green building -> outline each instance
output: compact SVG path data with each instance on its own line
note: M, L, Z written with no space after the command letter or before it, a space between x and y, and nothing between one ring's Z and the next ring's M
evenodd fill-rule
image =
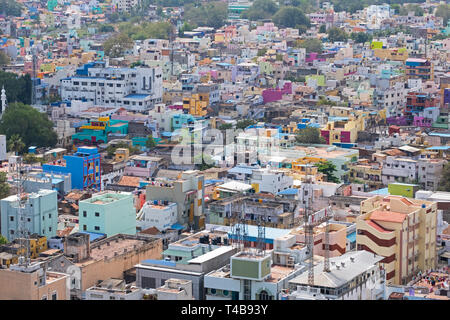
M414 184L396 183L390 183L392 184L388 184L388 191L390 195L398 195L410 198L414 198L415 194L419 189L419 185Z
M133 203L133 194L126 192L109 192L96 194L91 198L79 202L79 221L80 231L84 231L105 234L109 237L119 234L125 234L136 235L136 210Z

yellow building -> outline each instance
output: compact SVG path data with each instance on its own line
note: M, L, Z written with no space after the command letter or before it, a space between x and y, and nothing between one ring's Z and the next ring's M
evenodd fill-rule
M365 130L365 124L368 114L366 113L355 111L353 109L344 107L332 107L330 110L330 115L329 120L325 127L321 129L321 134L330 146L334 143L355 143L357 138L358 132Z
M190 98L188 97L183 98L183 109L188 111L188 113L194 116L206 116L207 112L207 107L209 103L209 95L206 93L197 93L192 95Z
M365 250L384 257L381 263L386 273L386 279L388 284L406 285L419 270L423 271L436 268L436 240L437 206L436 202L405 198L400 196L376 196L361 202L361 215L357 217L356 222L357 233L356 238L357 250Z
M127 161L129 157L129 149L127 148L117 148L115 152L115 156L114 160L117 162L120 162Z
M397 48L385 49L379 48L375 48L373 49L374 53L374 56L379 58L383 60L402 61L402 62L406 61L407 58L408 60L408 52L406 48Z
M371 163L367 160L359 160L358 163L351 163L349 167L350 172L349 173L349 180L350 182L367 184L370 189L379 189L383 185L382 180L382 168L379 163Z
M36 259L40 254L48 249L47 244L47 238L44 236L32 235L29 240L29 257L32 259ZM18 238L11 243L3 246L2 248L3 252L9 253L16 256L25 255L25 248L20 246L20 239Z

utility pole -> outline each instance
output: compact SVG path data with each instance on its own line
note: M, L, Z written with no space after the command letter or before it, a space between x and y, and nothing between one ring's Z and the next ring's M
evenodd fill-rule
M20 250L19 257L19 265L23 266L28 267L30 263L30 244L29 231L26 226L26 216L24 211L24 207L26 199L23 201L24 194L22 194L23 179L22 158L18 158L16 165L16 175L17 197L18 207L17 212L18 212L17 216L19 220L19 228L18 233L20 238L19 239Z

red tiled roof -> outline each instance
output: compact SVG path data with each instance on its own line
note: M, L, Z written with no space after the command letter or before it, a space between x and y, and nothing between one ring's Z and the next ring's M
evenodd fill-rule
M122 176L118 184L124 186L139 187L141 179L143 178L139 177L127 176Z
M371 220L369 220L367 224L371 226L378 231L383 233L387 233L391 232L391 231L384 228L378 224Z
M405 219L406 218L406 214L390 211L384 211L376 210L370 215L370 219L372 220L398 223L402 223Z

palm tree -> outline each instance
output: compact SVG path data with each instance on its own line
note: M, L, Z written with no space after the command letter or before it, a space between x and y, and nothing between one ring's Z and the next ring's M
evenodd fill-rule
M8 143L8 147L10 151L14 151L16 156L17 154L25 148L25 145L21 137L17 134L13 134L10 138Z

